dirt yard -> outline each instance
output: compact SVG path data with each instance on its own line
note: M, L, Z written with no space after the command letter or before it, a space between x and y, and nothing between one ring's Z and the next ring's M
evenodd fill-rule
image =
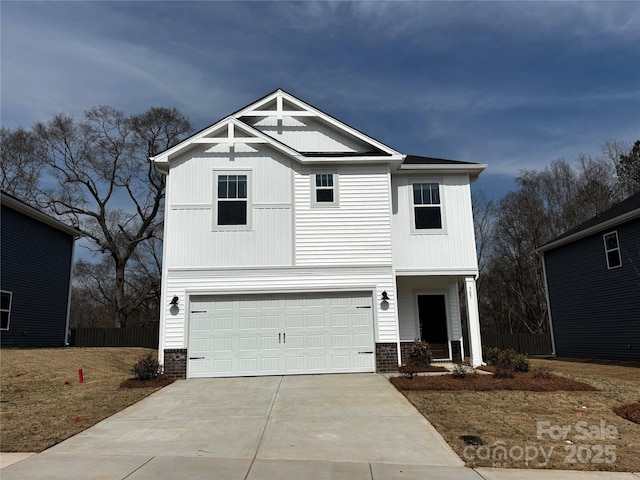
M70 347L50 349L3 349L0 353L1 376L0 429L0 451L5 452L39 452L91 426L149 395L159 388L119 388L121 382L132 377L131 369L137 360L153 350L138 348L78 348ZM79 384L78 369L83 369L84 383Z
M537 468L616 471L640 471L640 425L619 417L611 410L615 407L640 400L640 367L553 360L531 360L532 366L547 365L558 375L596 387L597 391L546 391L502 390L471 391L463 388L456 390L401 390L418 409L438 430L468 466L480 466L514 468ZM470 382L479 380L470 377Z

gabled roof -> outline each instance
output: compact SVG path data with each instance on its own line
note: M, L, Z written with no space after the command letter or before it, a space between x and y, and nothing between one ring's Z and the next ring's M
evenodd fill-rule
M557 237L548 243L538 248L537 252L545 252L588 236L594 233L611 228L635 218L640 218L640 192L633 195L574 228Z
M265 144L303 164L370 163L390 163L393 170L420 171L444 173L469 173L471 181L475 181L487 165L474 163L405 155L281 89L278 89L191 136L175 146L151 158L157 169L164 173L168 173L171 160L197 145L206 144L211 145L211 152L233 151L236 144ZM293 119L302 123L307 119L320 128L334 133L353 148L343 151L305 151L299 146L295 148L277 138L277 134L270 132L278 129L284 119Z
M82 235L80 231L73 227L71 227L31 206L11 195L3 191L0 194L1 204L32 218L42 223L50 226L65 233L77 238Z
M270 94L241 109L186 139L177 145L151 158L161 170L167 171L169 161L195 145L204 143L214 145L226 144L232 147L237 143L260 143L267 144L302 163L342 160L400 162L404 157L401 153L295 97L280 88ZM252 125L255 119L274 117L279 120L285 117L297 118L310 117L350 139L366 147L362 151L328 152L302 152L261 131ZM237 135L238 130L242 135Z

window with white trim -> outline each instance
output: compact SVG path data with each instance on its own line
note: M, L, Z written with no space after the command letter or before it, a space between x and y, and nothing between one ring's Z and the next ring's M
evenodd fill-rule
M250 214L249 181L249 175L246 173L240 174L223 172L225 173L217 173L216 220L215 224L220 227L249 226Z
M319 206L333 206L338 205L338 198L337 179L338 175L333 173L316 173L312 176L313 194L312 205Z
M443 229L439 183L435 182L415 183L412 185L413 189L414 229L418 230Z
M0 330L9 330L9 325L11 308L12 298L12 292L2 291L0 293Z
M609 269L620 267L622 264L618 238L617 231L615 231L603 235L605 251L607 261L607 265Z

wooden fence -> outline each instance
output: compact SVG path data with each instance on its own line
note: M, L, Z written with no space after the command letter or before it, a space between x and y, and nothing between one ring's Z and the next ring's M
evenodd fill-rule
M70 345L80 347L141 347L157 349L159 337L159 325L156 324L151 327L141 328L77 328L71 330L71 338Z
M504 349L512 349L519 353L527 355L551 355L552 351L552 346L550 334L482 334L482 344L486 347L498 347Z

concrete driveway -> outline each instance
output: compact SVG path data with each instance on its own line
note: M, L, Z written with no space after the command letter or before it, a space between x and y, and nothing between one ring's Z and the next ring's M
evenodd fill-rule
M623 473L478 468L474 470L463 467L463 463L435 430L383 376L371 374L333 375L183 380L166 387L140 402L50 449L3 468L0 473L1 480L91 480L234 479L323 480L327 479L370 480L394 479L519 480L561 479L582 480L639 480L640 474Z
M435 430L383 376L371 374L331 375L182 380L175 383L79 434L39 454L2 469L2 480L23 479L126 479L130 480L149 479L349 479L424 478L429 471L429 478L479 479L473 470L463 468L463 463Z

